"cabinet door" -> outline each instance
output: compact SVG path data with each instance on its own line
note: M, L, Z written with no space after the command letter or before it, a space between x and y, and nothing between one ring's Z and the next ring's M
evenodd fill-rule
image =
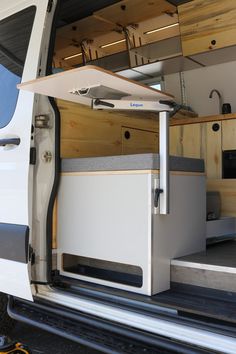
M222 121L222 150L236 150L236 120L234 119L230 120L228 120Z
M221 178L222 176L222 136L221 121L215 121L217 122L212 122L206 123L206 168L207 178L213 179Z
M198 0L194 0L178 7L180 28L182 43L183 55L187 56L216 49L235 45L236 41L236 4L235 0L204 0L206 1Z
M170 128L170 145L169 147L170 151L170 155L177 156L182 156L182 144L181 139L182 141L181 132L181 126L173 126L171 127Z
M194 124L184 125L182 128L182 147L183 155L184 157L199 158L201 157L201 126L199 122L198 124Z
M126 127L122 127L122 153L124 154L149 153L156 153L159 151L158 138L158 133L150 131L135 129Z

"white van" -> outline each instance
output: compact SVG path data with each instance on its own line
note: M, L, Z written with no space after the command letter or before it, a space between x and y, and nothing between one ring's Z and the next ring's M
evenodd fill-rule
M0 9L0 305L0 331L8 330L15 319L60 335L106 353L235 353L236 267L234 256L236 229L235 176L235 140L234 89L233 79L236 56L232 35L236 24L236 4L228 0L194 1L138 0L1 0ZM225 98L232 104L220 102L220 113L217 103L209 98L208 85L212 89L220 83L225 89ZM206 39L203 22L211 18L217 23ZM209 193L206 212L206 186ZM219 89L214 89L211 96L216 92L222 98ZM198 117L188 104L203 117ZM204 20L196 15L198 9Z

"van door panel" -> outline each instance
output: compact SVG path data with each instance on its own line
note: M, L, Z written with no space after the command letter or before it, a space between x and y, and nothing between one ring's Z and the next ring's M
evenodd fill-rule
M34 143L31 139L31 130L34 114L35 116L34 94L25 92L12 93L15 98L15 103L8 119L3 120L4 109L0 110L0 121L5 121L0 126L0 148L0 264L0 291L8 294L26 299L32 300L31 278L28 255L31 241L32 219L32 201L34 166L30 165L30 148ZM48 0L2 0L0 8L0 93L3 105L11 95L11 89L7 95L2 85L6 84L6 89L11 80L17 82L35 79L38 73L43 35L48 23L48 14L47 10ZM19 65L22 60L22 47L23 43L25 52L24 59L25 63L23 67ZM16 31L11 35L10 30ZM29 30L26 34L27 25Z

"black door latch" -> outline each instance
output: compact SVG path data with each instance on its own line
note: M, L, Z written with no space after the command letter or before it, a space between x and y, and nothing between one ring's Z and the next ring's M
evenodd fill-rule
M159 199L160 194L163 193L163 189L157 188L154 190L154 207L156 208L158 207Z

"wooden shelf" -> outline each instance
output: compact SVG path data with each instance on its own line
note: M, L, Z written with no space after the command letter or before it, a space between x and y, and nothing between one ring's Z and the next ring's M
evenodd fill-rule
M194 118L182 118L184 119L179 118L177 119L173 118L171 121L171 126L181 125L192 124L203 123L217 121L227 120L232 119L236 119L236 113L233 113L229 114L223 114L219 115L205 116Z

